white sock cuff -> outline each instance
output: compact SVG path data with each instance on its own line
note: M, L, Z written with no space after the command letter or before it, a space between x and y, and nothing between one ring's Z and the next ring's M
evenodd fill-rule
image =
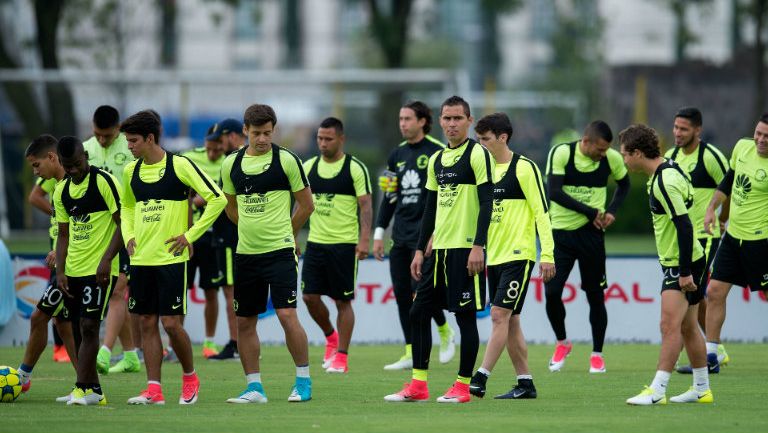
M256 372L258 373L254 373L246 374L246 378L247 384L256 383L261 383L261 376L260 372Z
M492 372L482 367L480 367L477 371L483 374L488 377L490 377L491 373Z

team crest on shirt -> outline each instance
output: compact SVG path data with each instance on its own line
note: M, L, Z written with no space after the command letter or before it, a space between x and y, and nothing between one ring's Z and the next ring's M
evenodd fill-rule
M427 155L420 155L417 159L416 164L417 162L417 167L420 169L424 169L426 168L428 164L429 158Z
M161 178L163 177L165 172L165 168L161 168L159 171L159 177Z
M129 297L128 306L129 310L133 310L135 306L136 302L135 298L131 297Z
M764 181L768 175L767 175L766 171L762 169L758 169L755 174L755 179L758 181Z
M113 158L115 163L119 165L122 165L127 159L127 155L123 153L116 153Z

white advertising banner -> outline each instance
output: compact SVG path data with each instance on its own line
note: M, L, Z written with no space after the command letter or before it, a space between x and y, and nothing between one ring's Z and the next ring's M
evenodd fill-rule
M653 257L609 257L607 261L608 287L605 293L609 321L606 338L608 342L659 342L660 290L662 275L658 262ZM390 280L388 263L370 259L360 262L354 307L356 318L353 343L402 342L402 333L398 318L395 298ZM28 339L29 318L46 286L49 273L41 259L14 258L15 287L18 313L6 326L0 328L0 346L22 344ZM728 298L727 318L722 334L723 339L745 341L768 341L768 321L764 316L768 303L761 292L751 293L746 289L734 286ZM527 339L532 342L551 343L555 339L545 312L544 286L535 269L525 299L522 317L523 329ZM567 311L566 326L569 339L579 341L592 341L585 294L580 289L580 277L576 266L568 280L563 296ZM195 288L189 291L188 313L185 326L193 342L202 342L204 335L203 312L204 298L201 289ZM282 330L270 304L269 310L261 316L258 326L261 341L267 343L280 343L284 341ZM324 342L323 334L310 317L303 303L299 302L299 315L311 342L317 345ZM228 339L223 298L220 294L220 310L216 338L216 342L223 343ZM491 326L488 309L477 314L481 340L487 340ZM336 308L328 302L333 320ZM455 326L452 315L448 314L449 321Z

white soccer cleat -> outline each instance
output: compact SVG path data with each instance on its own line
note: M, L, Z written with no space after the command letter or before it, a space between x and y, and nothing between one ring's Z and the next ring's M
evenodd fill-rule
M61 397L57 397L56 400L56 402L63 403L68 403L72 398L72 396L74 392L74 391L69 394Z
M700 393L696 391L692 386L685 392L679 395L670 398L669 401L675 403L714 403L713 393L709 389L704 392Z
M79 389L75 389L71 395L72 397L67 403L67 405L82 405L80 406L98 405L102 406L107 404L107 398L102 394L96 394L93 390L89 389L85 391Z
M413 369L413 362L412 357L404 354L401 358L393 363L385 365L383 370L392 371Z
M242 393L238 397L227 399L228 403L240 404L257 403L267 403L268 400L260 383L258 387L251 385Z
M651 405L663 405L667 404L667 400L664 394L659 395L655 393L651 388L646 386L641 393L637 395L626 400L626 403L630 405L646 406Z
M450 332L446 332L445 335L441 335L440 341L439 360L441 364L445 364L450 362L453 358L455 354L456 349L455 348L454 332L452 328L448 327Z

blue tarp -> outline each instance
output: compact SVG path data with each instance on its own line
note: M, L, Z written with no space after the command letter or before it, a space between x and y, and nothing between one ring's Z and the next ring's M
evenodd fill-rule
M5 326L12 317L16 310L16 300L14 282L13 269L11 257L9 252L2 240L0 240L0 326Z

